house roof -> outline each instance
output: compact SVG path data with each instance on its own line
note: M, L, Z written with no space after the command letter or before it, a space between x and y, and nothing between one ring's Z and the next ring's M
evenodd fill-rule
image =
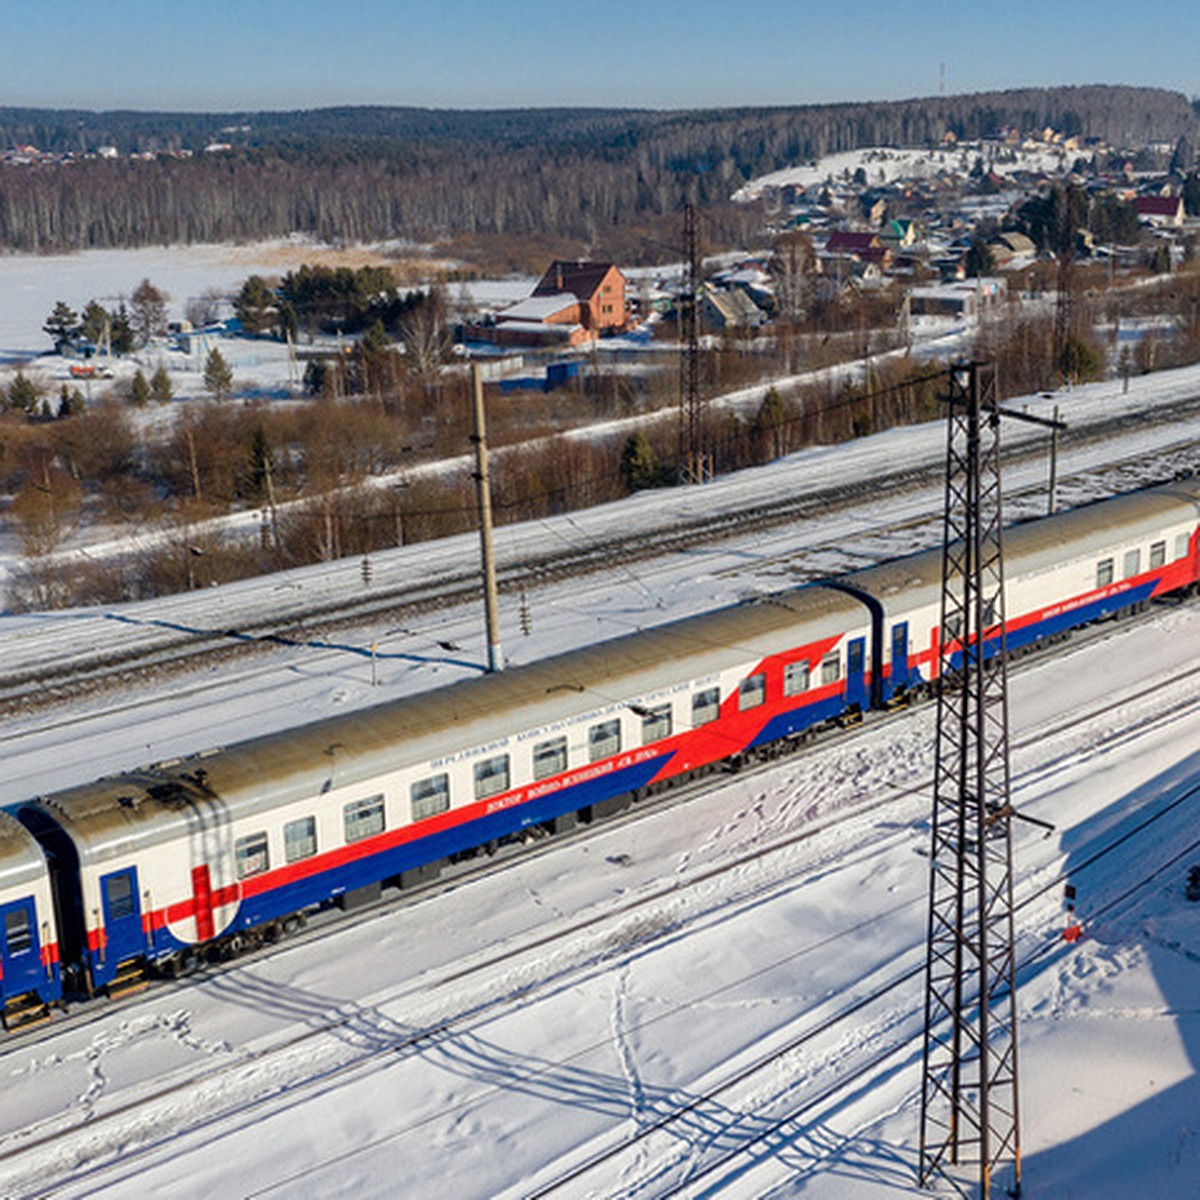
M1138 196L1135 201L1136 212L1140 215L1174 217L1178 215L1183 197L1175 196L1147 195L1149 196Z
M544 322L551 317L577 306L579 302L576 296L569 292L558 292L551 294L540 294L536 293L497 313L497 319L506 323L513 321Z
M995 242L1005 247L1015 255L1036 255L1036 244L1026 235L1017 231L1005 231L997 235Z
M826 246L826 250L831 253L864 254L880 248L881 244L877 234L872 232L844 230L836 230L830 233Z
M538 296L568 292L582 300L591 298L599 288L606 275L615 268L612 262L554 260L534 289L533 296Z
M705 298L721 315L722 319L728 324L742 325L760 323L764 314L742 289L723 290L707 289Z

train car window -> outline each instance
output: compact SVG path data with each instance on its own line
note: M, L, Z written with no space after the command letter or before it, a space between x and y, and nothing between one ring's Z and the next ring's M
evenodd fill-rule
M1166 541L1159 541L1152 544L1150 548L1149 561L1149 568L1153 570L1164 566L1166 561Z
M720 701L720 692L718 688L711 688L694 693L692 700L692 723L693 729L719 719Z
M505 754L476 763L474 767L474 783L476 799L484 799L508 790L510 783L509 756Z
M1175 552L1174 556L1176 560L1186 557L1188 553L1190 537L1188 533L1184 532L1176 535L1174 546Z
M662 740L671 736L673 729L672 711L669 703L658 706L653 706L648 709L642 720L642 744L646 745Z
M1132 578L1140 573L1141 554L1140 549L1133 549L1125 552L1123 562L1123 573L1122 577L1125 579Z
M783 692L786 697L800 694L808 690L810 679L809 664L806 659L785 664L783 682Z
M823 657L821 664L821 679L822 685L836 683L839 679L841 674L839 653L835 652Z
M110 920L119 920L131 916L134 911L134 903L130 873L121 873L105 880L104 885L106 905Z
M1107 586L1113 582L1114 572L1114 560L1109 558L1098 561L1096 568L1096 587L1099 588Z
M992 626L996 620L996 603L994 599L989 599L984 602L982 613L982 618L983 626L985 630Z
M285 823L284 830L285 858L289 864L315 855L317 851L316 826L315 818L310 816Z
M566 771L568 765L567 742L566 737L558 737L535 745L533 751L533 774L536 781Z
M345 842L349 844L381 833L385 830L384 809L384 799L381 794L372 797L350 803L343 808Z
M5 914L5 937L9 956L14 956L28 952L32 947L32 932L27 911L23 908L11 910Z
M450 804L448 774L440 773L431 777L415 781L410 788L410 798L413 820L418 821L448 811Z
M235 844L235 856L238 879L242 879L264 873L268 870L269 862L267 836L265 832L259 832L236 839Z
M595 762L618 753L621 749L620 724L618 718L591 726L588 731L589 761Z
M944 641L951 641L961 638L962 628L962 615L960 611L947 614L944 629Z
M758 673L742 680L739 686L739 710L744 711L762 705L765 701L765 673Z

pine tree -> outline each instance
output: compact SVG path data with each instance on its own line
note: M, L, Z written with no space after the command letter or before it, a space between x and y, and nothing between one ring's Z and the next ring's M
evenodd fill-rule
M150 379L149 388L149 395L156 403L163 404L169 403L174 395L172 384L166 366L160 363Z
M235 314L242 326L243 332L250 336L258 336L271 328L273 321L273 313L275 306L275 296L260 275L251 275L244 283L233 305Z
M622 453L620 466L621 474L627 488L632 491L655 487L661 484L663 472L660 460L645 435L640 432L635 432L627 439Z
M11 410L19 410L31 415L37 411L39 398L38 390L35 384L19 369L8 389L6 407Z
M62 300L56 303L54 308L43 327L44 331L54 342L56 352L61 353L66 345L81 334L82 328L78 314Z
M227 399L232 393L233 378L231 369L217 347L214 346L207 356L204 369L203 380L205 389L213 399L219 401Z
M81 318L81 332L94 344L98 346L105 342L111 323L110 313L94 299L86 305Z
M131 381L130 388L130 401L135 407L143 408L147 405L149 398L149 386L143 372L138 368Z
M119 355L127 355L134 349L134 334L128 311L122 301L116 311L108 313L110 342L112 353Z

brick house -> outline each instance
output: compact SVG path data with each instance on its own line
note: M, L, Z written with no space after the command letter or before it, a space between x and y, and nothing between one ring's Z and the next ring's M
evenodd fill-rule
M594 336L605 332L623 329L627 324L626 281L621 271L612 263L554 260L532 292L533 297L569 293L577 299L579 306L579 323Z
M611 263L555 260L548 268L529 297L498 313L490 339L500 345L572 346L591 341L605 332L622 330L627 326L626 281L619 269Z

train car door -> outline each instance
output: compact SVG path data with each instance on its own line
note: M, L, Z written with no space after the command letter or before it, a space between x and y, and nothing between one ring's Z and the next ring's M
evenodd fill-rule
M44 969L41 961L34 898L28 897L0 906L0 966L3 972L3 990L5 997L9 999L40 987L44 982Z
M907 687L909 682L909 661L908 622L897 622L891 629L891 659L890 694L894 695L899 689Z
M105 935L104 945L106 974L112 974L121 961L143 955L146 950L138 896L136 868L131 867L100 877Z
M868 707L865 674L865 638L854 638L847 645L847 656L846 702L848 707L857 707L861 709Z

